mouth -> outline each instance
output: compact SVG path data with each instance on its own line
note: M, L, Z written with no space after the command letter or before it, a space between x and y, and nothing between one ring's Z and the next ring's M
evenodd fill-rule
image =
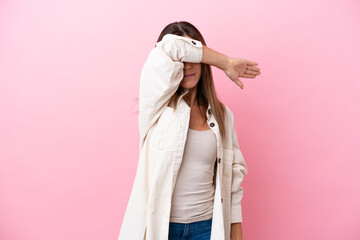
M196 73L192 74L184 75L184 78L188 78L194 76L195 74Z

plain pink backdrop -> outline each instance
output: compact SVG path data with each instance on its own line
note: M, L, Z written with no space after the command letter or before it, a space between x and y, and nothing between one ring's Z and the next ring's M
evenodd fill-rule
M358 1L329 0L295 1L166 1L91 1L2 0L0 6L0 240L61 240L65 239L94 240L112 240L117 239L136 171L138 156L137 102L140 72L149 52L154 46L161 31L168 23L183 20L193 23L202 33L209 47L233 57L240 57L258 62L262 74L254 79L243 79L244 91L239 88L219 70L213 67L216 89L221 100L234 111L240 147L248 166L248 174L244 180L243 217L244 240L360 239L360 99L359 95L360 87L360 5Z

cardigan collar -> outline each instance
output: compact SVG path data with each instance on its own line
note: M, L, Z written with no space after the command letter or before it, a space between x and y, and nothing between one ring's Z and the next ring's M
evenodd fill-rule
M207 120L209 120L211 116L211 107L209 102L207 108L206 112ZM189 91L189 89L185 89L181 94L177 102L177 106L181 100L182 100L183 96L187 94Z

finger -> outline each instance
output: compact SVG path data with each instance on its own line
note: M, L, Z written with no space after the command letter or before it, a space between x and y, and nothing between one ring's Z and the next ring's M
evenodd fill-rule
M240 80L240 85L237 86L240 86L241 89L244 89L244 86L242 82Z
M254 71L260 71L260 68L252 66L247 66L247 69Z
M245 74L244 73L243 78L254 78L257 76L255 75Z
M258 75L261 73L256 71L247 70L246 73L246 74L251 75Z
M248 61L247 64L250 65L255 66L259 64L257 63L252 61Z
M244 87L243 83L238 79L234 80L235 83L239 86L240 86L241 89L245 88Z

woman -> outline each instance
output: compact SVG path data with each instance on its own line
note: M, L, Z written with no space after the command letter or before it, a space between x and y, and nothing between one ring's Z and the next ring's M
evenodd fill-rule
M120 231L119 240L168 240L179 239L206 240L235 240L242 239L242 217L241 202L243 190L240 185L247 170L246 164L239 148L232 111L218 100L215 91L210 65L218 67L237 85L243 90L243 84L238 77L254 78L261 73L257 63L239 58L231 58L207 47L201 33L189 22L176 22L167 25L161 33L155 46L151 51L143 67L140 78L139 107L140 155L135 179Z

